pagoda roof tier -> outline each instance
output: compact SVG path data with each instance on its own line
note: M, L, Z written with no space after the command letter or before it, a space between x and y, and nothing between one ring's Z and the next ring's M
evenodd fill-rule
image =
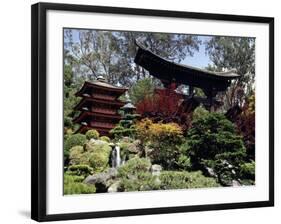
M114 86L108 83L101 81L96 80L96 81L91 82L87 81L85 81L82 87L82 88L74 95L83 97L83 94L88 94L95 89L98 90L96 89L104 90L110 92L118 97L120 96L128 90L128 88Z
M236 74L233 70L225 72L215 72L190 66L177 63L170 61L154 53L146 48L136 41L135 43L138 47L137 53L134 60L135 63L149 71L150 75L151 75L161 80L163 84L177 83L178 84L184 84L205 89L217 91L225 91L230 84L231 79L236 79L240 77L240 75Z
M77 117L73 119L73 122L80 123L84 121L86 120L84 119L91 118L107 118L109 120L116 120L116 124L121 119L121 115L117 114L107 114L95 112L85 111L81 112Z
M104 99L100 99L89 97L85 97L73 108L76 110L82 110L83 107L94 106L94 103L100 104L108 106L109 105L114 106L114 107L119 109L121 107L125 105L125 103L119 100L117 100L113 101Z

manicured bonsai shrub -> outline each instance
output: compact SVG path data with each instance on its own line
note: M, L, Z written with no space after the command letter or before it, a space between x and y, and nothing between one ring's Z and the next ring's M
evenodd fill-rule
M119 139L123 137L134 137L136 132L135 124L136 120L141 116L137 114L124 114L122 118L116 126L116 127L111 130L110 129L110 133L115 139Z
M96 189L94 185L88 185L81 182L84 180L84 177L79 176L67 175L65 173L64 178L64 193L65 195L74 194L88 194L95 193L96 191Z
M106 136L101 136L100 139L101 140L109 143L110 142L110 138Z
M64 159L67 160L68 160L69 155L69 151L72 147L77 146L83 146L85 144L86 140L86 139L85 135L81 134L75 134L70 136L65 140L64 145Z
M151 167L151 163L149 159L135 157L129 160L123 165L118 168L118 176L122 178L125 177L125 178L127 177L136 175L139 172L147 172L149 171Z
M83 161L84 157L83 159L84 147L82 146L76 146L72 147L69 151L69 162L70 160L69 164L74 165L82 164L85 163L86 165L87 161Z
M176 171L162 171L159 176L152 175L150 171L151 164L149 160L142 158L133 158L126 163L118 169L118 176L120 180L120 185L119 187L120 191L136 191L155 190L180 189L210 187L216 187L220 186L215 179L203 176L200 171L195 172L191 172L183 171L184 172Z
M137 123L136 127L138 135L138 137L146 148L146 156L150 158L153 163L159 164L165 169L172 169L176 168L177 157L179 156L179 150L177 146L181 144L183 139L183 133L181 128L178 124L174 123L167 123L165 124L160 122L156 123L152 122L151 120L146 118Z
M99 132L93 129L92 130L88 130L85 135L86 135L86 137L88 140L93 139L98 139L99 137Z
M159 189L159 184L156 180L156 177L154 176L150 173L151 163L148 159L135 157L129 160L123 165L118 168L118 178L120 179L120 183L119 190L122 191L137 191L154 190Z
M87 165L79 164L81 165L72 165L68 167L68 171L66 172L68 175L83 176L85 179L89 174L90 176L93 172L93 168Z
M183 172L175 171L162 171L160 175L161 186L160 188L164 190L169 189L181 189L196 188L200 188L219 187L220 186L216 181L214 178L206 177L199 171L193 172L181 171Z
M119 186L119 191L127 191L125 192L132 191L143 191L156 190L160 189L160 186L158 180L157 182L157 177L148 172L141 172L141 171L137 173L136 174L133 179L127 178L121 178Z
M194 121L192 128L188 131L187 140L187 150L194 168L204 170L205 166L212 168L218 176L218 181L223 185L231 185L231 180L239 178L239 170L241 169L241 165L245 162L246 151L241 136L237 135L234 125L223 115L219 113L211 113Z
M72 165L86 165L90 166L93 170L93 173L96 173L104 171L109 165L109 161L111 150L111 148L107 142L97 140L93 142L89 142L84 145L84 147L78 146L71 148L69 157L70 161L69 163Z
M88 165L92 167L94 171L94 173L102 172L108 168L109 164L110 155L111 151L111 148L108 143L99 141L101 142L96 142L90 143L90 142L85 145L85 157L87 157L89 162L89 164Z

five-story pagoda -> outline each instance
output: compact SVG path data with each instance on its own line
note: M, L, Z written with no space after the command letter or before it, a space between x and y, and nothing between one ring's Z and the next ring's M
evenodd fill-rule
M109 131L114 128L121 118L117 111L126 104L118 99L118 98L128 90L125 88L114 86L106 82L106 80L101 76L99 76L96 81L90 82L86 81L82 87L75 95L82 98L80 102L76 105L74 109L81 111L79 115L72 121L81 125L77 132L84 133L90 129L94 129L98 131L101 135L109 135Z

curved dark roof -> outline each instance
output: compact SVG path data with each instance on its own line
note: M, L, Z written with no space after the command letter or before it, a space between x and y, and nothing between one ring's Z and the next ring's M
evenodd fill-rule
M116 96L119 96L126 92L128 89L129 88L120 87L111 85L111 84L97 80L90 82L89 81L85 81L82 87L75 95L78 96L82 96L82 94L87 93L88 90L97 89L101 89L115 93Z
M154 53L136 41L135 43L138 47L138 50L134 60L136 64L141 66L150 72L151 75L159 79L164 83L169 83L174 82L182 84L185 84L201 88L210 89L214 89L218 91L222 91L226 89L230 84L230 80L235 79L241 77L233 71L221 72L215 72L190 66L177 63L168 60Z

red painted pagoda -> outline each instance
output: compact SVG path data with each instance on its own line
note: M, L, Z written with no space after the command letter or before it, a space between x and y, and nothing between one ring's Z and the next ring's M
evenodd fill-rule
M112 85L106 82L106 80L100 75L95 82L88 82L86 81L82 87L75 95L82 98L80 102L76 105L74 109L82 112L72 121L81 125L77 132L84 133L89 129L93 129L97 130L100 134L105 136L109 135L109 131L114 128L119 121L120 121L121 117L118 113L118 111L125 103L117 99L128 90L126 88L118 87Z

